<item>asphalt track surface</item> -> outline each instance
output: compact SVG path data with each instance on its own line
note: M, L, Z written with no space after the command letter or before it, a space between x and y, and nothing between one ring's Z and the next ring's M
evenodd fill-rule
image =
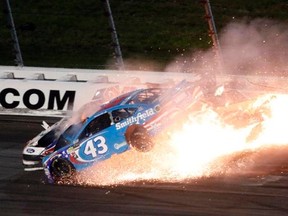
M269 170L265 175L257 175L226 177L219 177L189 181L185 183L155 183L143 182L133 183L123 186L88 187L71 185L52 185L44 183L44 177L41 171L35 172L24 172L22 165L22 150L26 142L41 130L40 123L42 119L34 117L14 117L0 116L0 215L206 215L288 215L288 177L285 170L288 159L281 162L283 170L279 170L279 164L269 163ZM56 119L47 119L53 122Z

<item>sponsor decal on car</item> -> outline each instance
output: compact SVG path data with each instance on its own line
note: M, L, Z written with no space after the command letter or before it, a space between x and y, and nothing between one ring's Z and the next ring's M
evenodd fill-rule
M114 148L118 150L119 149L125 146L126 146L126 142L121 142L123 143L118 143L114 144Z
M127 126L136 123L134 124L139 124L141 119L145 121L147 117L149 117L155 114L155 110L154 112L153 108L151 108L141 113L139 113L135 116L132 116L128 118L124 121L122 122L116 123L116 130L119 130Z
M30 154L35 152L36 151L32 148L27 148L26 151L27 153L31 153Z

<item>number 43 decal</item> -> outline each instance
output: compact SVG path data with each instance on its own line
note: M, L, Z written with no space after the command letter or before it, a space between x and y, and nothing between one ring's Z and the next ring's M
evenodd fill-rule
M86 155L90 155L94 158L99 154L103 154L107 152L108 148L106 144L106 141L104 137L100 136L97 137L95 137L92 141L92 139L87 142L85 147L84 152Z

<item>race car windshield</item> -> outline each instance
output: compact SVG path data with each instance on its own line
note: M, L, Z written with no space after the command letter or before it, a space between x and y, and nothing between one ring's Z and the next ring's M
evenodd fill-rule
M69 140L68 142L67 137L71 137L76 133L79 131L82 126L82 123L78 123L78 124L71 125L59 138L57 143L55 147L55 150L57 150L69 144Z
M46 147L59 137L60 132L59 129L54 128L54 129L50 131L41 138L39 139L38 144L39 147Z

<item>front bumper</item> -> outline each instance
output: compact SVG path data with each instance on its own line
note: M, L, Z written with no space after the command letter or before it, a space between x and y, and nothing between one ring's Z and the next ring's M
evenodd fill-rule
M24 167L24 171L30 171L43 170L42 161L43 156L35 155L37 156L33 155L27 155L23 154L23 158L22 163Z

